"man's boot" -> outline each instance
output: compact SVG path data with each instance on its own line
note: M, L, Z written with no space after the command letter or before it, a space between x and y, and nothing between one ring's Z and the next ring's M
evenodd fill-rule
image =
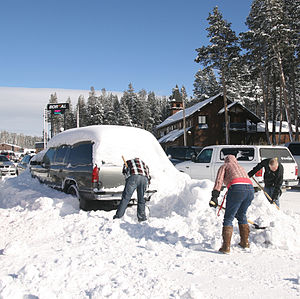
M250 230L248 224L239 224L240 238L241 240L239 244L242 248L249 248L250 246L248 239Z
M229 253L230 251L230 247L231 239L233 231L233 226L223 226L222 235L223 239L223 243L221 248L219 250L220 252L225 253Z

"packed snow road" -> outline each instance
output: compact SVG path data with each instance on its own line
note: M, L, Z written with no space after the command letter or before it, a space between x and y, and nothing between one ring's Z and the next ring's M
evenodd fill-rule
M184 176L176 183L177 189L161 191L154 195L149 205L151 212L148 222L140 224L136 218L136 207L128 208L125 217L120 220L111 220L115 212L96 211L86 212L78 210L78 203L70 196L52 189L31 178L26 170L22 175L0 182L0 298L165 298L298 298L300 294L300 236L300 193L297 189L284 192L281 198L282 209L278 211L275 207L270 205L261 192L256 193L254 201L248 211L249 219L262 226L267 226L266 230L257 230L251 225L250 240L251 248L245 251L238 247L239 237L235 222L231 255L224 255L217 253L221 242L222 215L218 218L214 209L208 207L213 182L191 180ZM157 186L159 190L166 190L165 185ZM179 178L169 177L173 181Z

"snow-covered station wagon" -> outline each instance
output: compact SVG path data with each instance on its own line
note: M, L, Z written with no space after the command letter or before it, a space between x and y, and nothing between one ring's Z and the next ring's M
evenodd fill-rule
M137 128L121 126L96 125L92 126L72 129L65 131L54 136L49 142L46 150L42 154L34 156L31 165L31 175L37 178L42 182L54 188L73 195L77 197L80 201L80 207L83 209L89 209L93 204L94 199L109 202L116 206L120 201L125 182L122 172L123 163L122 156L127 160L137 157L141 158L150 167L150 175L153 170L158 171L157 166L161 167L161 172L168 168L172 171L177 171L170 162L157 140L150 132ZM148 189L145 194L149 197L153 193ZM156 165L155 169L151 169L151 165Z

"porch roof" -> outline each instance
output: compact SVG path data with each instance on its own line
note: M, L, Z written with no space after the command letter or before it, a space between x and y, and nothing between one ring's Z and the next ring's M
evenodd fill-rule
M159 139L159 143L173 142L174 141L184 134L184 129L175 129ZM187 130L185 131L187 131L192 128L190 127L189 127L185 129Z

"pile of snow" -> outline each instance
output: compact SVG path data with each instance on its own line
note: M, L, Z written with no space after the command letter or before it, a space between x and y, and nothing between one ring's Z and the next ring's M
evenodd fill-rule
M175 175L168 179L177 181L179 187L168 193L160 192L160 196L154 195L150 205L150 217L146 223L138 224L136 217L136 207L128 208L123 219L116 221L111 220L115 212L94 211L86 212L79 210L77 201L70 196L52 189L32 178L27 170L20 176L2 181L0 185L0 227L2 236L0 242L0 298L102 298L106 297L119 298L203 298L227 298L235 295L241 298L251 291L254 297L259 296L270 298L279 293L279 297L294 297L300 293L299 277L300 269L297 262L299 251L300 215L290 211L279 211L267 201L262 193L257 193L248 213L249 219L262 226L268 226L265 230L254 229L252 224L250 238L251 248L245 251L238 247L239 238L236 222L232 243L232 252L230 256L215 254L221 244L222 215L217 218L215 210L209 207L208 203L213 185L211 181L190 180L184 174L180 179ZM214 279L218 280L218 288L211 285ZM268 285L273 289L266 292L264 288ZM165 186L155 182L162 191ZM223 294L228 285L233 286ZM283 272L277 270L286 265ZM290 279L290 283L285 278Z
M120 136L120 140L123 144L122 153L128 159L138 155L147 163L153 176L150 187L159 190L152 197L147 209L149 220L141 224L137 222L135 206L128 208L123 218L118 220L111 220L115 212L95 211L87 212L80 210L78 202L71 196L52 189L32 178L27 170L17 177L0 181L0 298L201 298L247 298L251 293L251 297L275 298L294 298L300 295L299 275L300 271L299 257L300 249L300 214L290 209L277 210L274 205L270 205L262 192L256 193L253 202L248 211L248 219L267 229L256 229L251 225L250 239L251 247L245 251L238 247L239 237L237 225L235 220L231 255L218 254L221 238L223 211L218 218L217 211L208 205L214 183L208 180L192 180L185 174L179 173L168 160L161 148L152 139L152 135L147 136L138 129L132 130L140 142L140 148L136 148L136 152L131 152L127 141ZM114 141L94 145L106 148L97 159L105 159L105 163L121 163L120 153L115 147ZM54 139L48 146L74 141L77 137L72 134L63 134ZM282 206L286 197L291 194L282 194ZM94 134L92 128L84 133ZM220 202L226 190L221 193Z

